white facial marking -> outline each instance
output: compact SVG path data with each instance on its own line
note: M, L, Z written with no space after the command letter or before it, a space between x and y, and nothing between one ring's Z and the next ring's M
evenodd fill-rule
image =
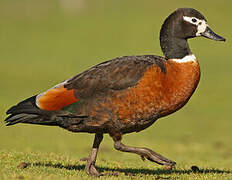
M196 62L197 60L194 54L190 54L192 55L187 55L181 59L173 59L171 60L179 63L193 62Z
M195 17L193 17L183 16L183 19L187 22L188 22L197 26L197 30L198 30L196 34L196 36L201 36L201 32L202 34L206 29L208 25L207 24L205 20L201 20Z
M199 24L197 28L198 30L196 34L196 36L201 36L201 32L202 34L206 29L208 25L207 24L203 19L202 22L200 25Z

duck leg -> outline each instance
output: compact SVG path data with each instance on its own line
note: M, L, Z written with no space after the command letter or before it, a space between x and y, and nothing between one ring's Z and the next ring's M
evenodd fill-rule
M116 140L114 143L114 148L117 150L124 152L134 153L140 155L144 161L145 158L149 160L158 164L166 166L167 169L172 169L175 165L176 164L175 162L168 159L155 152L150 149L146 148L133 147L124 145L121 141L122 140Z
M81 160L86 160L87 162L86 167L85 165L85 170L87 173L88 174L94 176L100 176L100 174L97 170L95 166L95 164L97 156L98 151L100 144L103 139L103 134L95 134L94 142L89 156L88 158L84 158Z

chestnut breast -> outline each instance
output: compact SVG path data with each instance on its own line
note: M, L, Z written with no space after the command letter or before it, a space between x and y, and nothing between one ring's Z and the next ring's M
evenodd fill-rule
M189 99L193 93L197 86L200 78L200 70L199 65L197 60L188 62L180 63L171 59L164 62L166 73L162 72L160 68L155 65L149 67L146 71L143 76L140 80L137 85L128 89L123 93L118 95L112 99L114 114L117 114L117 117L120 122L125 124L130 123L136 124L140 119L149 119L155 117L162 117L172 113L176 111L186 104Z

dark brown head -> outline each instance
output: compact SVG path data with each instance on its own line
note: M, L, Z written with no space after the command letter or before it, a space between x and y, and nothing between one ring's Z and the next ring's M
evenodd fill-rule
M218 41L224 41L226 40L222 37L214 33L209 27L207 23L206 19L201 13L194 9L190 8L180 8L175 11L167 18L162 26L160 33L160 39L161 47L164 53L167 58L181 58L185 56L186 55L191 54L191 52L188 47L187 43L187 39L201 36ZM182 51L178 51L177 47L180 47Z

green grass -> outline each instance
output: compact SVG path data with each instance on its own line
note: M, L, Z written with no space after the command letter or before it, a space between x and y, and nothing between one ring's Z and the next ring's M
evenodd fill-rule
M116 173L112 175L100 177L100 179L192 179L232 179L232 166L231 101L232 97L231 92L232 87L231 78L232 57L231 52L231 8L232 2L227 0L215 1L159 1L149 0L145 1L135 0L100 0L96 1L84 0L84 4L72 5L67 8L63 1L0 0L0 75L1 79L0 92L0 179L95 179L86 175L84 171L85 162L80 161L81 158L87 156L92 146L93 135L87 134L75 134L56 127L50 127L27 125L20 124L12 127L6 127L3 122L6 110L14 104L28 97L41 92L97 63L119 56L125 55L154 54L161 55L158 38L160 27L164 19L175 9L179 7L192 7L201 11L207 18L213 30L228 39L226 43L216 42L202 38L195 39L189 41L191 49L198 58L201 66L202 74L201 81L197 90L187 105L177 113L159 120L151 127L139 133L134 133L124 136L123 143L130 145L148 147L177 162L176 170L170 171L165 170L160 166L147 161L143 162L138 156L119 152L113 149L113 142L109 136L105 135L98 157L97 166L102 173ZM190 170L193 165L200 167L200 172L195 173ZM23 161L29 165L24 169L16 167Z

